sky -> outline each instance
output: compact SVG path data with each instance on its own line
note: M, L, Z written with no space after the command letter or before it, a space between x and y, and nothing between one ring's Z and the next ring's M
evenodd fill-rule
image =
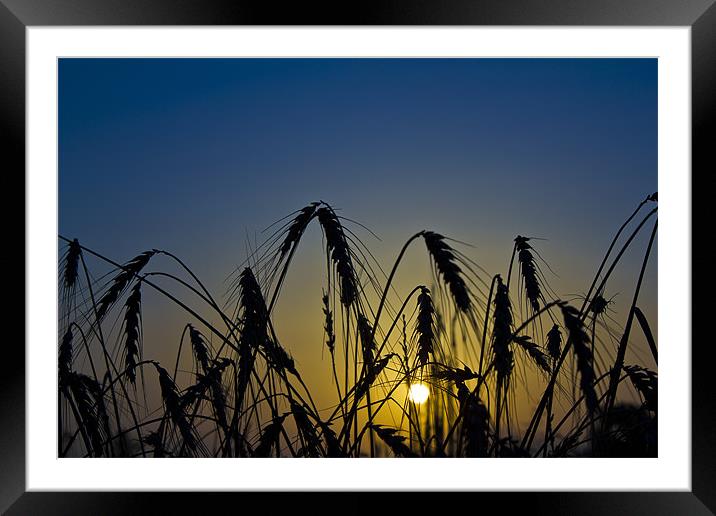
M474 246L462 249L489 272L505 274L516 234L542 238L532 242L553 271L546 274L551 286L561 297L584 294L615 231L645 196L657 190L657 60L646 59L69 59L59 61L59 232L121 263L149 248L166 249L181 257L215 294L223 294L227 275L246 258L250 242L261 242L269 225L314 200L324 200L374 232L380 240L357 225L350 226L387 269L405 240L420 229L432 229ZM320 231L313 227L302 244L274 315L285 344L305 370L326 372L319 301L325 284ZM167 303L148 294L144 304L145 346L158 356L169 360L187 318ZM628 307L646 243L640 237L604 295L614 296L616 314ZM409 253L395 286L404 295L418 282L430 282L430 270L423 248ZM656 252L648 268L640 304L656 329Z

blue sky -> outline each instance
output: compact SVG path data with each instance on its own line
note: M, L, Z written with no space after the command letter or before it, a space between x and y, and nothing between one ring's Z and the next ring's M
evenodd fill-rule
M401 218L427 222L420 207L429 203L448 226L463 228L470 213L485 217L507 207L501 218L556 220L567 215L594 229L610 230L623 214L657 184L657 60L611 59L308 59L63 59L60 63L59 106L60 162L60 229L108 244L131 227L134 235L129 248L162 238L170 241L194 226L215 234L238 222L252 231L316 198L326 199L362 221L385 223L399 213ZM617 218L604 217L606 197Z

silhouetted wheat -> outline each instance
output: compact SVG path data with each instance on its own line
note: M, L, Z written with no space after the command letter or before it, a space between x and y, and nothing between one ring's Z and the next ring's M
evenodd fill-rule
M180 405L184 410L206 395L204 394L211 389L217 382L220 387L221 372L232 363L228 358L223 358L215 361L213 365L207 368L205 372L197 374L197 382L186 389L183 395L180 396ZM221 395L219 401L223 402L223 395Z
M241 327L242 329L238 347L239 357L237 379L237 406L241 407L244 396L252 374L254 367L256 353L260 347L265 345L268 340L267 327L267 312L264 300L259 286L251 269L247 267L242 271L239 282L240 290L240 298L239 303L242 313Z
M128 379L134 385L136 381L136 377L135 368L138 361L141 360L140 345L139 341L140 337L141 282L137 282L132 289L125 303L125 317L124 322L125 334L124 357L124 362Z
M206 373L206 377L210 385L212 404L219 426L228 432L227 404L226 395L222 379L222 375L224 368L233 363L230 359L223 358L215 361L213 366Z
M97 315L98 319L102 319L110 307L118 298L130 282L147 264L156 251L147 251L137 256L125 264L122 269L117 275L110 286L98 302L97 311Z
M366 394L371 386L386 367L391 359L397 355L391 354L382 358L375 360L373 366L369 368L367 373L361 381L356 385L355 392L355 398L359 400Z
M446 380L455 383L463 383L466 381L479 378L478 373L473 372L468 366L464 366L462 369L458 368L449 368L447 367L434 371L432 375L435 379Z
M535 343L531 341L531 337L527 336L517 336L512 340L528 353L530 357L534 360L535 364L548 374L552 371L548 361L547 356Z
M370 426L397 457L414 457L415 455L404 442L407 439L403 436L396 435L398 430L392 428L384 427L380 425L371 424Z
M284 415L276 417L264 428L259 442L254 452L254 457L270 457L272 450L277 444L282 428L283 422L287 415Z
M417 353L418 359L421 365L425 365L428 361L429 357L434 351L434 341L435 337L434 324L434 308L429 290L422 286L418 301L418 313L416 325L416 332L418 336L418 348Z
M200 332L189 323L188 329L193 352L196 359L201 367L201 371L206 372L208 371L210 358L207 346Z
M515 244L518 254L518 258L520 265L520 269L524 283L526 295L531 307L535 312L539 311L542 295L537 272L537 268L534 257L530 250L532 248L527 242L531 239L523 236L517 236L515 239Z
M68 379L72 369L73 353L73 336L72 329L70 326L65 333L62 338L59 348L58 366L59 370L59 384L61 389L67 385Z
M449 288L457 307L463 312L468 312L472 305L469 291L462 275L462 269L459 267L457 258L452 247L445 242L445 237L437 233L430 231L425 231L422 235L429 253L433 260L438 271Z
M300 210L297 216L292 221L286 231L286 235L279 249L280 256L280 260L283 260L290 250L296 247L311 220L316 214L316 210L320 203L314 202Z
M576 357L577 368L580 375L580 385L589 411L592 412L597 409L598 403L594 385L595 378L592 361L592 355L588 345L590 341L579 316L579 312L573 307L563 303L561 307L564 320L564 324L569 334L569 338Z
M589 309L595 316L603 313L607 310L608 302L601 294L597 294L593 299L589 306Z
M431 231L419 231L406 241L387 276L344 217L338 217L332 207L321 200L292 213L230 281L227 315L194 273L178 258L165 251L146 251L122 265L69 238L58 269L60 311L58 341L59 456L100 457L135 456L174 457L355 457L364 455L494 457L597 455L655 456L658 374L641 365L622 366L632 319L637 319L656 364L656 338L636 301L655 232L654 227L616 359L609 344L619 330L606 324L619 305L602 295L614 269L656 209L645 215L609 264L613 241L579 310L558 299L543 278L529 237L515 238L505 284L500 274L490 274L449 243L451 239ZM297 247L312 220L317 219L325 238L327 270L321 296L321 322L332 368L325 378L333 381L337 397L329 407L316 405L308 386L323 381L323 377L302 379L293 356L296 334L284 332L278 337L272 314ZM155 360L146 359L142 298L149 289L168 300L190 317L179 340L173 376ZM422 237L427 247L435 283L430 289L418 283L406 296L393 281L408 246ZM528 310L513 307L509 280L516 256ZM175 258L181 273L145 272L150 259L158 253ZM153 382L135 381L146 365L157 371L161 405L151 408ZM117 271L110 279L93 280L88 258L103 260ZM481 290L477 268L494 278L488 295ZM633 388L620 389L618 402L609 398L626 378ZM420 398L420 387L427 387L428 400ZM616 236L638 215L637 208ZM181 352L187 335L191 351ZM640 203L657 202L656 193ZM174 290L155 279L173 282Z
M503 385L509 378L514 364L512 351L510 348L510 343L512 339L512 330L513 322L511 305L507 288L500 276L497 279L497 286L494 301L494 320L492 342L492 349L494 356L498 385Z
M547 350L549 355L554 361L558 360L561 354L562 350L561 346L562 344L562 335L558 325L554 324L552 328L548 333L547 338Z
M150 431L147 435L143 437L143 442L153 447L153 457L157 458L168 457L168 452L163 448L162 438L159 432L155 431Z
M335 265L338 276L340 280L340 298L343 305L350 308L357 296L357 281L349 246L342 226L338 218L332 208L328 206L323 206L317 210L317 216L321 226L325 234L327 248L331 259Z
M95 456L101 456L103 452L103 444L109 434L108 421L104 404L102 390L97 382L85 375L71 371L64 380L77 408L78 415L91 443L91 448Z
M299 432L304 443L303 454L308 457L318 457L323 456L321 441L316 430L316 426L310 422L309 417L306 411L302 406L295 402L291 402L291 412L296 423Z
M322 298L324 318L324 328L326 335L326 345L331 353L333 353L335 348L335 344L336 338L334 331L333 324L333 316L329 304L329 299L327 294L323 294Z
M332 458L345 457L346 455L341 447L337 437L329 425L321 421L317 421L317 423L321 429L326 445L326 457Z
M67 253L65 259L65 264L63 278L65 288L69 290L75 287L78 276L78 267L81 251L79 243L77 239L75 239L69 243Z
M153 362L158 373L161 392L165 408L172 421L181 434L183 440L183 444L193 451L196 447L194 431L187 418L176 386L169 373L156 362Z
M638 366L625 366L624 369L632 383L643 398L646 408L654 412L658 412L658 377L657 373L648 369Z
M460 410L463 415L463 423L462 430L465 443L465 455L468 457L487 457L489 448L489 414L487 409L475 394L470 392L462 382L457 382L457 389L458 387L457 395L460 405Z
M264 343L264 352L265 350L267 360L272 368L277 371L282 372L286 371L294 375L298 375L293 358L288 353L280 344L272 339L268 338Z
M358 332L360 337L363 361L368 372L372 372L374 365L374 354L377 350L377 346L373 337L373 329L367 319L363 314L359 314L358 319Z

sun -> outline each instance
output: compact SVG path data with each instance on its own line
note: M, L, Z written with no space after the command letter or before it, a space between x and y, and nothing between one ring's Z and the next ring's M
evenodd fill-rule
M429 396L430 391L427 385L423 383L415 383L410 386L408 394L409 399L416 404L420 404L426 402Z

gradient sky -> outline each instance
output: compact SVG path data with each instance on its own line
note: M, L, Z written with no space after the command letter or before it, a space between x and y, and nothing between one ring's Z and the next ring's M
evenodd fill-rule
M548 274L551 286L562 296L585 292L616 229L646 195L657 190L657 61L653 59L61 59L59 65L59 232L122 262L148 248L164 248L182 257L216 294L224 292L223 279L247 256L246 238L262 240L261 229L313 200L323 199L376 232L381 240L353 226L384 267L388 269L403 242L419 229L433 229L476 246L466 253L492 273L505 273L516 234L547 238L533 243L557 275ZM320 231L314 227L303 243L276 314L285 342L303 369L316 367L308 348L321 353L320 295L325 284ZM145 303L145 345L161 356L162 347L153 348L149 341L170 339L173 351L186 317L150 296ZM605 294L616 296L616 311L628 306L645 243L641 238ZM416 283L431 281L423 248L412 253L395 285L404 294ZM656 256L654 252L642 297L644 308L656 329ZM151 316L173 324L152 328ZM326 372L325 356L319 370Z

